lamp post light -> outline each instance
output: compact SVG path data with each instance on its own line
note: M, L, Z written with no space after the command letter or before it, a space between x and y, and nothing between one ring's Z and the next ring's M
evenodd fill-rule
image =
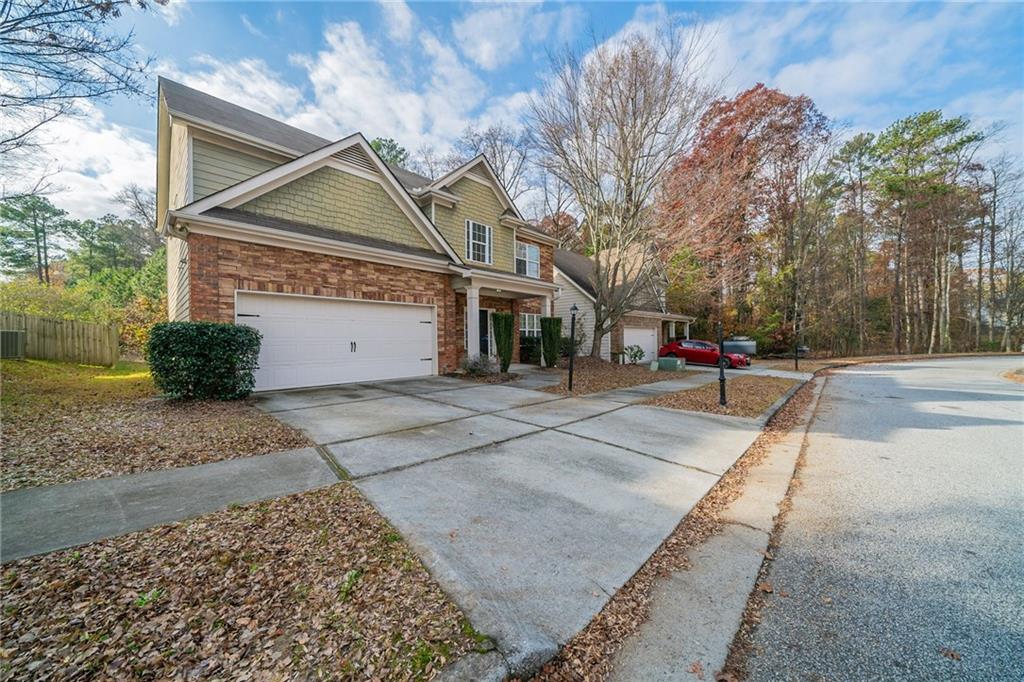
M723 331L723 325L720 320L717 325L719 351L720 355L718 364L720 372L719 380L720 388L720 406L727 406L726 389L725 362Z
M571 318L569 360L568 369L569 373L568 378L568 390L571 394L573 388L574 360L575 352L575 334L576 316L579 310L575 303L570 307Z

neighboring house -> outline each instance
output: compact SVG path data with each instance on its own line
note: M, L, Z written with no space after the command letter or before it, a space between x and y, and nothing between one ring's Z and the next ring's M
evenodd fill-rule
M494 353L491 314L499 310L515 314L514 350L517 360L520 329L532 334L542 313L548 314L558 288L553 281L553 239L526 223L483 155L434 181L381 161L360 132L333 142L171 81L159 79L157 217L168 239L168 308L171 319L234 322L256 327L263 336L255 388L264 390L432 375L456 369L463 357Z
M627 346L636 345L645 350L644 361L655 358L660 347L669 341L678 338L689 338L689 325L696 318L667 312L665 308L665 281L653 275L648 285L640 289L633 307L601 341L601 358L609 360ZM570 310L573 304L578 307L577 326L586 336L586 344L581 351L588 354L594 337L594 307L596 300L593 260L582 255L561 249L554 249L554 282L563 290L554 305L555 315L563 319L563 330L569 331L571 317Z

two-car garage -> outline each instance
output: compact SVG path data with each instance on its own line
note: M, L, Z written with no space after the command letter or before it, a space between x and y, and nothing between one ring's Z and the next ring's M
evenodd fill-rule
M263 336L255 382L258 391L426 376L437 373L437 359L435 307L424 305L237 291L236 297L236 323L255 327Z

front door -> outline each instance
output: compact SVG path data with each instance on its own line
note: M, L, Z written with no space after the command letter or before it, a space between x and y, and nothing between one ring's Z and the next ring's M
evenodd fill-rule
M482 308L479 312L479 351L481 355L490 355L489 330L489 311Z

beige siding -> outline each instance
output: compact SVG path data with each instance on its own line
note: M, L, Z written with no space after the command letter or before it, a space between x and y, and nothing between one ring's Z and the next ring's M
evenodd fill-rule
M167 241L168 316L171 321L184 321L190 319L189 276L189 253L188 244L184 239L169 237Z
M193 183L194 199L197 200L254 176L278 165L277 162L214 144L203 139L195 138L192 143L193 151Z
M192 202L193 191L191 154L189 152L189 136L186 126L177 123L172 125L171 132L169 178L169 209L174 210Z
M285 185L260 196L240 206L241 210L389 241L394 243L427 249L432 248L423 235L379 183L332 168L325 167L312 172Z
M492 230L492 247L493 267L508 272L514 272L514 230L499 224L500 217L504 210L494 191L488 186L464 177L448 188L462 200L452 209L435 205L435 222L438 228L459 255L463 258L467 258L465 232L467 219L490 226Z
M570 310L574 303L578 308L577 320L579 327L584 330L587 335L587 340L581 351L588 354L593 340L593 318L594 314L593 303L585 294L559 272L556 270L554 276L554 282L562 288L560 295L554 302L555 316L562 319L563 336L568 336L571 322L571 315ZM606 360L611 360L611 334L606 334L603 338L601 344L601 357Z

